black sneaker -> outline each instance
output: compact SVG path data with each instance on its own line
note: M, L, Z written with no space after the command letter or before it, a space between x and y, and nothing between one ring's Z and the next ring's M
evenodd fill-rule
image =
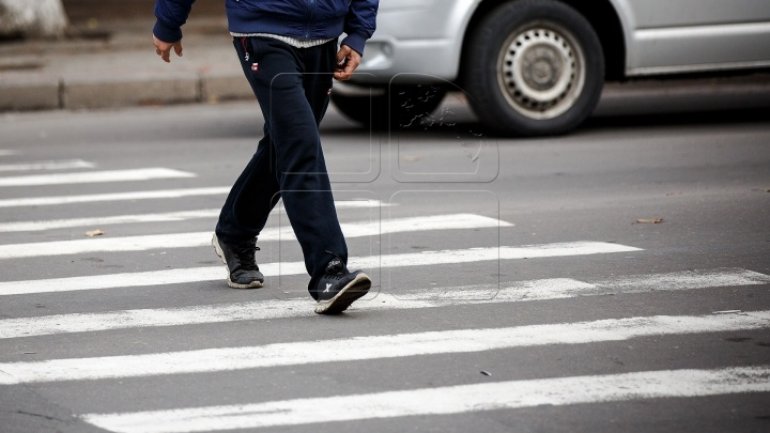
M248 289L259 288L263 287L264 277L260 271L255 259L255 253L258 249L255 245L256 241L254 239L237 244L224 244L215 233L211 241L217 255L227 267L228 271L227 283L229 287L237 289Z
M339 258L335 258L328 264L324 275L317 281L315 293L317 298L318 304L315 309L316 313L329 315L338 314L344 311L357 299L367 294L371 286L371 281L369 277L361 271L349 272L345 266Z

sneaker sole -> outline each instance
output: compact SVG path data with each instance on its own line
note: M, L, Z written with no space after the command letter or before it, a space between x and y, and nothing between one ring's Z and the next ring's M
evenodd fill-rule
M215 251L215 253L220 259L225 266L226 271L228 275L226 280L228 287L235 289L239 289L243 290L248 289L257 289L263 287L263 282L257 280L252 282L248 284L242 284L233 282L230 278L229 271L225 257L223 252L220 247L218 241L218 239L215 234L212 239L212 245Z
M319 314L330 315L339 314L346 310L353 302L367 294L371 286L371 280L365 273L360 273L334 297L328 300L319 302L315 309L315 313Z

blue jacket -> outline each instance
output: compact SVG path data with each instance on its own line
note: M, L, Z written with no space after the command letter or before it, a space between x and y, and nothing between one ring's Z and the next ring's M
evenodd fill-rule
M236 33L268 33L304 39L330 39L338 37L344 32L348 35L342 42L363 55L365 41L371 37L375 29L379 0L226 0L226 7L230 31ZM156 0L155 13L157 19L153 32L157 38L166 42L176 42L182 38L181 26L186 22L194 0Z

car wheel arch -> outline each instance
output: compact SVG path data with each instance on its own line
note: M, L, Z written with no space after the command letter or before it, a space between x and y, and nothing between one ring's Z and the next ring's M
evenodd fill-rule
M485 15L471 36L466 64L466 79L461 83L474 113L490 132L506 135L531 136L554 135L568 132L582 123L592 112L598 102L605 79L604 52L596 31L583 14L566 2L557 0L512 0L498 3L493 12Z
M604 52L605 64L605 75L607 79L616 80L625 78L626 63L626 38L621 21L612 0L594 0L589 2L582 0L557 0L569 5L582 14L594 28L598 35ZM502 4L518 0L482 0L473 13L464 31L463 44L460 56L460 64L457 82L462 86L467 77L467 62L472 36L489 13Z

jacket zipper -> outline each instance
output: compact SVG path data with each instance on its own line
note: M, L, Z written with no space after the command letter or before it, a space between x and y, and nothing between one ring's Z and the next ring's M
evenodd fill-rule
M310 40L310 30L313 18L313 14L315 9L315 0L306 0L308 9L307 18L305 29L305 38Z

